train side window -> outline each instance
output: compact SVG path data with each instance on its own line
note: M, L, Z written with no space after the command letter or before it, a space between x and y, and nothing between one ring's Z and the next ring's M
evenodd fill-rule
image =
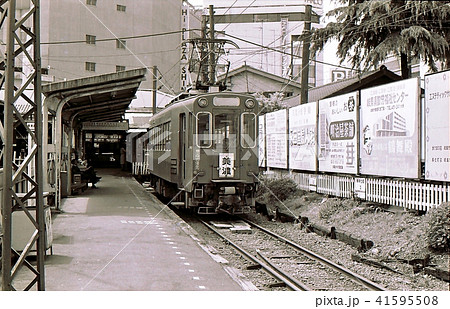
M188 121L186 129L188 133L187 135L188 137L188 147L191 147L193 144L193 135L192 133L194 125L193 124L193 114L191 113L189 113L189 123Z
M171 149L171 123L169 122L164 125L165 126L164 137L165 135L164 146L164 150L166 151L170 151Z
M211 114L206 112L202 112L197 114L197 144L199 147L206 148L210 147L212 145L211 118Z
M252 148L256 146L256 115L253 113L243 113L241 116L241 146L244 148Z

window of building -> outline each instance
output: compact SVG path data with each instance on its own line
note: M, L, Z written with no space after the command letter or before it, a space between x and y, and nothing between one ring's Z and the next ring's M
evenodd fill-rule
M96 6L97 0L86 0L86 4L88 5L92 5Z
M125 66L117 65L116 66L116 72L119 72L127 70L126 69L126 67Z
M126 7L125 5L121 5L117 4L117 11L124 12L126 12Z
M121 39L117 39L116 42L116 48L121 49L125 49L126 47L126 41Z
M96 44L96 36L92 35L88 35L87 33L86 38L86 44Z
M85 62L85 69L86 71L90 71L95 72L95 69L96 63L90 62Z

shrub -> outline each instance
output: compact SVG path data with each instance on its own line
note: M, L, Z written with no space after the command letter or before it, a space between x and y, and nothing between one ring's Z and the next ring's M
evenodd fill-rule
M260 176L259 179L260 182L257 189L256 193L256 197L262 197L268 192L267 188L268 184L273 180L265 176Z
M441 252L445 252L449 249L450 241L450 203L444 203L435 208L434 208L427 213L426 224L426 229L425 233L428 246L432 249Z
M260 189L258 195L263 195L263 194L267 196L267 201L271 203L285 200L289 197L297 193L299 190L296 183L292 179L288 178L281 178L279 179L270 179L264 180L264 182L260 184Z

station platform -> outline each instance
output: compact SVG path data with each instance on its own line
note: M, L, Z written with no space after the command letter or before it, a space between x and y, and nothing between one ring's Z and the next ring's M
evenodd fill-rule
M96 184L97 188L90 188L81 194L63 199L60 213L53 216L53 254L45 257L45 279L47 291L231 291L255 290L256 288L242 278L238 271L228 266L226 260L216 255L202 241L191 228L159 200L147 191L128 173L115 169L98 169L97 174L103 178Z

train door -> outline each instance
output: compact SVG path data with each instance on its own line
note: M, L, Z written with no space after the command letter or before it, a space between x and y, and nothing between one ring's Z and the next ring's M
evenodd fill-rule
M238 118L239 114L238 111L222 110L214 110L214 147L218 155L218 166L217 170L218 172L214 178L225 180L223 179L235 178L239 179L240 175L239 166L239 155L240 155L238 142L238 127L239 123Z
M181 114L180 113L179 124L179 156L178 160L179 164L179 170L180 174L179 183L180 187L183 187L184 180L186 179L186 149L187 145L186 130L186 114L185 113Z

